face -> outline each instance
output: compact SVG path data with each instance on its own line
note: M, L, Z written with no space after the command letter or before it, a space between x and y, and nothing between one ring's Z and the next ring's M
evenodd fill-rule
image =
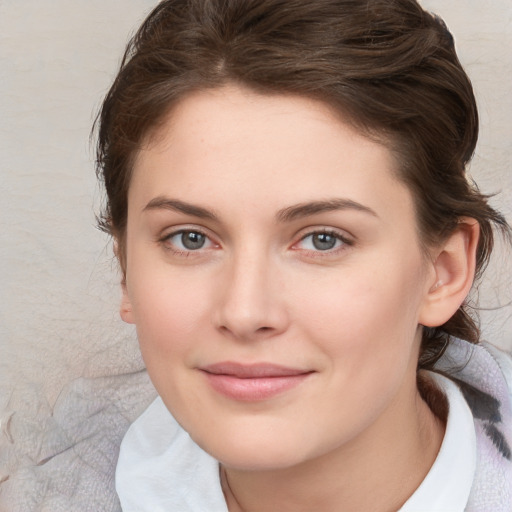
M123 319L136 324L141 350L152 381L171 412L197 443L227 466L248 469L288 467L343 448L387 427L408 413L416 395L416 373L421 315L430 276L419 245L411 192L394 177L395 163L387 148L360 135L331 112L324 104L300 97L261 95L232 87L192 94L180 103L137 159L129 192L129 208L126 239L126 282L122 307Z

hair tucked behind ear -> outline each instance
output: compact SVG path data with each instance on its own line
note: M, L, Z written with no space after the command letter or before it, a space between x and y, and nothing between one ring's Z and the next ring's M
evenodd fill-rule
M414 197L421 239L426 248L437 244L450 234L461 216L471 217L479 221L481 233L477 257L477 274L483 272L493 246L493 224L505 232L511 232L504 218L490 207L486 199L466 177L465 169L474 151L478 133L478 114L471 84L457 58L451 34L440 19L424 11L415 0L165 0L154 9L128 45L120 70L105 100L98 118L97 170L106 187L107 203L99 225L117 238L121 266L124 262L124 238L132 164L139 148L180 99L195 90L217 87L228 82L235 82L265 94L297 94L315 98L328 103L357 128L383 141L397 156L399 177L410 189ZM459 336L476 343L479 337L478 328L469 314L467 305L463 305L445 325L424 330L420 367L431 366L451 336Z

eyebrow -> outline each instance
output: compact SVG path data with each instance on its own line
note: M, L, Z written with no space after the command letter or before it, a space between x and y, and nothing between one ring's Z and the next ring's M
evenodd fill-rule
M287 207L279 211L276 215L276 219L280 222L288 222L309 216L325 212L341 210L353 210L369 214L375 217L378 217L377 213L369 207L349 199L339 198L334 198L326 200L307 202ZM203 219L218 221L218 216L212 211L203 207L195 205L175 199L160 196L153 199L144 207L143 211L163 209L180 212L185 214L190 215Z
M203 219L218 220L217 216L214 212L202 207L178 200L160 196L153 199L144 207L143 211L155 210L162 209L180 212L189 215Z
M339 198L335 198L326 200L309 202L291 206L279 211L277 215L277 219L282 222L288 222L305 217L320 213L341 210L355 210L361 212L366 213L378 218L377 213L372 209L364 205L349 199Z

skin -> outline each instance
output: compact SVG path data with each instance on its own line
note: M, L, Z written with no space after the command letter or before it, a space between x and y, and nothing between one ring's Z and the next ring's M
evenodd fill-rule
M234 86L196 93L182 100L137 157L130 189L125 251L126 273L121 314L124 320L136 325L142 353L153 383L170 411L198 444L221 462L223 487L230 511L274 511L347 510L396 511L416 489L432 465L442 441L444 427L421 398L416 386L416 369L422 325L439 325L453 314L469 289L472 277L466 261L476 243L477 229L470 225L429 258L421 251L411 193L395 176L396 163L386 147L359 134L322 103L300 97L260 95ZM274 363L311 372L294 388L264 400L246 401L230 399L213 389L201 368L222 361ZM204 245L194 251L183 246L182 230L205 234ZM318 250L313 234L327 232L335 246Z

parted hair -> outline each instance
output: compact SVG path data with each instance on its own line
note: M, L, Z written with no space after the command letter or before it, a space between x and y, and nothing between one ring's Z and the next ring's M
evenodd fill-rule
M97 119L97 172L106 189L106 203L99 219L100 227L116 238L121 266L124 272L124 238L127 220L128 192L133 164L138 151L169 115L174 105L192 92L234 83L264 94L294 94L310 97L327 103L358 130L384 143L396 156L398 178L409 187L414 199L420 241L427 248L441 242L452 233L461 217L470 217L479 221L481 233L477 251L477 278L485 268L493 247L493 224L508 234L510 229L502 216L490 207L487 199L466 176L466 167L473 154L478 136L478 114L472 86L457 57L452 36L440 18L423 10L415 0L164 0L152 11L129 43L116 78L103 103ZM464 303L448 322L436 328L424 328L419 368L431 368L453 335L475 343L479 340L479 328Z

